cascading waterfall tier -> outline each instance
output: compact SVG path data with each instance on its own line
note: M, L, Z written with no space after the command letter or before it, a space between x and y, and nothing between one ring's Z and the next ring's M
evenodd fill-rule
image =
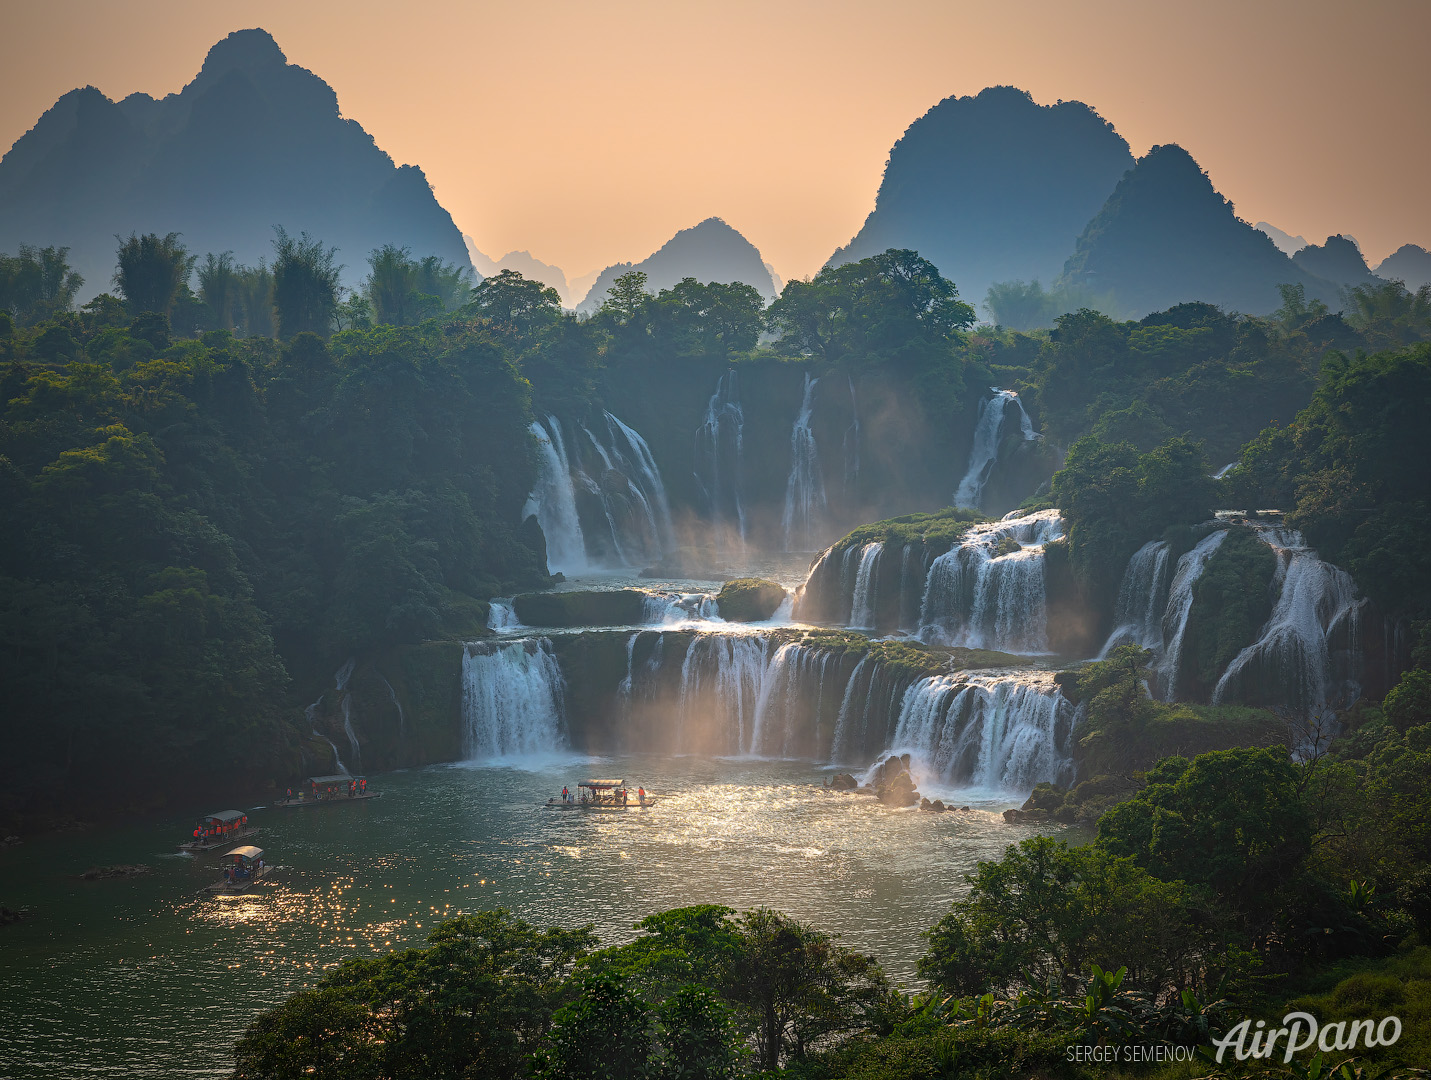
M489 612L487 622L488 628L498 633L512 633L525 628L515 613L510 600L495 600L489 601Z
M1364 604L1349 573L1321 560L1297 530L1260 526L1257 533L1276 552L1278 563L1274 584L1278 595L1270 618L1255 641L1233 659L1213 690L1212 702L1236 701L1286 707L1302 720L1319 721L1334 708L1349 705L1361 693L1360 622Z
M538 447L538 479L523 511L523 518L535 515L546 539L548 571L552 573L561 572L569 576L585 573L589 567L580 519L577 509L572 475L559 425L554 417L547 417L547 426L534 421L530 428Z
M791 442L791 462L782 521L784 551L809 551L814 548L827 504L820 458L811 424L814 407L814 391L820 380L812 377L806 372L801 407L792 429Z
M932 562L927 577L920 619L919 637L929 643L1025 654L1048 652L1044 545L1063 536L1063 522L1058 510L1047 510L971 527L958 544Z
M800 621L855 627L883 633L895 630L917 631L929 564L935 556L922 542L895 544L886 541L828 547L814 562L793 603L793 616Z
M462 706L465 729L465 751L468 759L496 759L554 752L564 747L563 720L564 680L549 639L532 637L501 642L472 642L465 645L462 668Z
M745 547L747 536L747 522L744 502L743 455L744 416L740 400L738 374L734 368L721 376L708 402L703 424L696 434L694 453L694 475L696 486L710 524L715 545L720 550L739 550Z
M611 413L605 412L595 430L579 424L576 440L566 438L560 422L551 415L531 426L539 451L539 476L523 515L535 514L548 542L548 570L574 576L596 568L643 566L657 561L674 546L674 532L666 490L651 450L639 433Z
M910 753L939 783L1007 792L1027 792L1040 782L1068 784L1073 776L1070 736L1074 725L1074 709L1061 694L1050 672L1018 671L980 672L930 676L916 682L904 693L890 754Z
M659 626L670 626L693 622L723 622L720 616L715 595L710 593L686 593L662 592L658 593L647 593L643 605L643 622L648 625Z
M984 488L997 462L1003 427L1010 404L1017 409L1021 435L1024 441L1032 441L1039 438L1016 392L992 387L993 396L981 402L975 428L968 467L953 497L953 505L963 508L976 508L980 506Z
M1211 558L1225 540L1227 532L1220 530L1209 534L1179 559L1170 585L1168 601L1161 623L1161 649L1151 669L1154 693L1165 701L1175 700L1179 680L1183 644L1193 601L1193 589Z
M618 692L620 729L643 750L684 754L786 758L863 765L888 742L901 695L913 677L837 645L815 644L785 633L660 631L633 632L625 644L626 671Z
M1129 643L1136 644L1145 649L1162 650L1162 623L1167 601L1170 545L1165 541L1154 541L1143 545L1131 558L1123 576L1115 608L1114 628L1099 654L1099 659L1104 659L1117 646Z
M858 562L852 594L852 603L849 624L853 629L875 629L875 585L876 581L875 570L884 548L883 542L876 541L863 545L858 552ZM846 555L853 553L853 547Z

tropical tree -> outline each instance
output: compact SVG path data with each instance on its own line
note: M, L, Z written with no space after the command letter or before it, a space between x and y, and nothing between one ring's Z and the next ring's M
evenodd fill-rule
M181 291L186 288L195 260L178 240L179 233L170 233L161 238L157 234L149 233L142 236L133 234L127 239L119 237L118 262L114 283L124 298L131 314L136 315L146 311L169 315Z
M1233 959L1219 957L1217 929L1206 904L1184 883L1159 880L1131 860L1096 847L1072 847L1048 837L1033 837L1007 849L1001 860L982 862L968 880L972 888L929 933L929 950L919 962L919 972L943 992L961 995L1073 989L1095 963L1106 968L1127 964L1129 984L1154 994L1201 985Z
M286 341L298 333L310 332L324 338L330 333L338 301L340 266L334 264L337 248L327 248L304 232L294 239L280 226L275 226L275 260L273 268L273 308L277 318L278 337Z
M368 260L370 272L363 285L363 291L372 307L374 322L395 325L408 325L414 304L418 267L409 257L411 249L388 244L371 252Z
M65 247L48 247L41 249L23 244L15 257L0 253L0 312L6 312L21 325L30 325L57 313L69 310L76 295L84 279L70 268L67 259L69 249Z
M239 267L236 273L236 322L247 336L274 337L274 278L264 261L260 260L258 267Z
M528 337L540 328L554 324L561 317L561 299L556 290L510 269L504 269L497 274L486 278L472 290L469 309L474 313L490 320L500 329L520 337Z
M236 266L231 251L216 255L207 253L203 264L198 269L199 299L206 306L215 326L220 329L232 329L235 325L235 315L240 299L240 268Z

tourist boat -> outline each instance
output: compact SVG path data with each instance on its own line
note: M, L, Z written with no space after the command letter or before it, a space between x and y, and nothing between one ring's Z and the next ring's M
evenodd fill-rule
M263 862L263 850L254 846L242 846L226 853L223 857L224 877L206 888L209 892L224 895L235 895L247 892L255 883L268 877L273 870Z
M193 854L208 852L227 846L238 840L251 838L259 834L259 829L249 825L247 815L237 810L224 810L207 815L198 821L193 831L193 838L179 846L181 851Z
M578 783L578 794L566 798L559 796L548 799L545 805L549 809L566 810L625 810L631 808L644 808L654 806L657 798L649 793L631 793L623 779L594 779Z
M274 806L288 808L349 802L381 797L381 793L369 791L366 777L358 775L336 774L332 775L308 777L300 784L296 793L291 792L284 798L275 801Z

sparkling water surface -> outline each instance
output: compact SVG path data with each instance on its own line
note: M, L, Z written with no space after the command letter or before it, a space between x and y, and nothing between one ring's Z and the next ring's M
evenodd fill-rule
M232 1045L250 1019L344 960L419 943L441 919L463 912L503 906L538 924L593 925L605 944L630 940L635 922L651 912L710 901L739 909L767 905L841 935L844 942L878 958L899 984L913 986L922 935L966 888L962 876L1009 844L1043 829L1005 824L997 813L1018 800L988 793L925 791L975 808L965 813L935 814L885 808L872 798L824 791L827 767L792 761L554 757L532 762L435 766L372 778L382 799L298 810L254 809L250 815L275 876L245 897L217 898L201 892L218 875L214 859L172 854L190 826L187 818L93 829L0 850L0 904L32 909L28 919L0 930L0 1075L7 1078L224 1076L231 1066ZM538 804L591 774L621 777L660 796L655 808L600 813L549 811ZM76 879L90 865L150 865L144 876L89 882Z

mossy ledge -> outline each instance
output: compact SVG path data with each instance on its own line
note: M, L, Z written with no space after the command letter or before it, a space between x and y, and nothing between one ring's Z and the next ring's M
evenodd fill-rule
M717 597L717 606L722 619L737 622L756 622L770 619L787 597L786 590L778 584L765 579L741 578L725 582Z

